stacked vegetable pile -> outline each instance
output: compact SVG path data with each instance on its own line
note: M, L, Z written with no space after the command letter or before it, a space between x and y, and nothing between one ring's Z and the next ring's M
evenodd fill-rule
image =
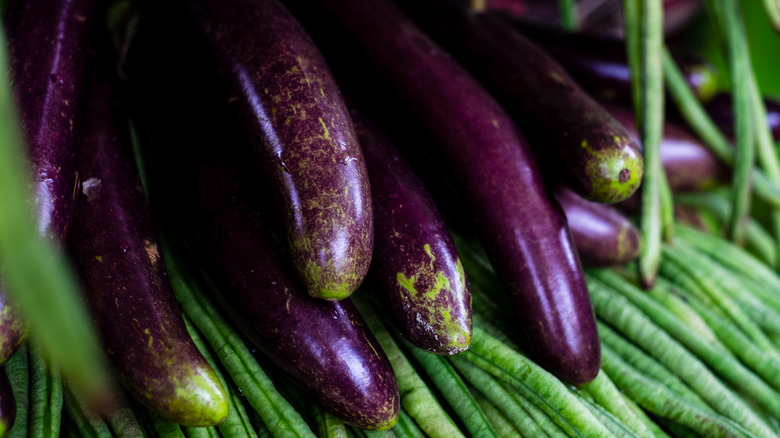
M694 55L666 50L661 0L623 1L625 39L575 33L460 0L318 0L178 0L156 4L130 1L54 0L41 4L17 0L6 5L0 59L0 149L0 435L17 436L532 436L780 436L780 162L776 148L780 104L760 95L737 0L704 1L727 58L731 90L722 93L713 67ZM574 2L560 1L562 25L576 28ZM767 13L777 24L780 8L766 0Z

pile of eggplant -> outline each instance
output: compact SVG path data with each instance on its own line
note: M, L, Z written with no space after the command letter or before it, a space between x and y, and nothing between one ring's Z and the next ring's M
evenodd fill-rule
M189 0L97 2L93 0L10 1L3 12L10 80L26 151L37 234L67 254L108 366L116 382L95 396L64 379L34 336L0 279L0 362L11 378L0 378L0 433L64 433L80 435L213 436L251 436L261 430L272 435L306 435L309 424L326 424L320 433L331 437L391 430L400 436L465 434L476 436L513 436L489 410L499 402L452 402L445 387L490 384L481 369L523 382L544 400L550 387L567 400L581 388L602 404L604 329L602 325L600 282L630 289L610 274L631 278L625 269L643 245L634 222L645 166L631 102L630 74L624 41L613 37L571 33L456 0ZM703 197L684 196L728 185L732 170L700 140L670 105L660 152L669 187L680 198L678 220L712 232L713 217L703 218ZM733 126L732 97L720 92L713 66L689 53L676 52L688 85L719 126ZM617 434L622 416L583 420L576 408L558 407L561 432L586 435ZM435 425L424 419L439 397L457 420ZM779 256L750 233L748 249L770 264ZM766 99L767 122L780 138L780 104ZM410 385L407 356L431 375ZM274 384L303 415L277 407ZM34 410L39 382L49 411ZM625 425L637 435L651 434L648 423ZM746 421L745 434L766 431ZM329 435L329 423L342 428L344 435ZM666 417L634 399L656 419ZM664 422L664 434L681 431ZM478 418L465 419L472 406Z

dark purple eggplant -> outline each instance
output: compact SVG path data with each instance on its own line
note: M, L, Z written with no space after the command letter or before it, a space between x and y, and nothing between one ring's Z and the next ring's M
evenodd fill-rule
M363 157L345 105L326 63L308 36L288 11L275 0L213 0L209 1L189 1L187 9L199 32L217 58L231 90L230 98L241 114L255 149L262 155L264 169L275 190L278 207L284 218L290 254L300 276L312 296L331 300L346 298L361 284L369 268L373 243L373 225L369 184Z
M640 149L623 128L570 78L566 71L541 49L505 22L490 14L476 14L456 0L430 0L423 2L408 2L407 9L420 25L491 90L512 116L544 165L547 175L565 181L566 185L585 198L596 202L613 203L626 199L634 193L641 182L644 166Z
M664 124L663 135L660 147L661 159L671 190L676 193L692 192L706 190L728 182L730 177L730 172L727 166L720 162L713 153L687 130L681 126L667 119ZM633 111L627 107L611 103L603 103L604 108L619 122L624 126L631 137L640 144Z
M438 354L455 354L468 348L472 338L471 299L467 281L459 255L448 229L432 198L404 158L386 136L370 121L358 111L352 110L352 117L368 168L372 191L375 230L373 260L371 270L380 300L393 323L404 337L417 347Z
M37 222L40 233L60 242L64 241L71 219L75 189L78 183L77 165L79 145L79 137L86 90L88 39L96 17L94 0L53 0L44 2L13 1L6 18L9 46L10 71L32 171Z
M78 183L77 162L79 146L79 133L84 101L88 40L95 17L95 0L52 0L41 2L14 1L10 4L5 19L9 48L10 71L31 167L35 212L39 231L59 244L65 240L72 215L74 191ZM12 356L25 340L27 331L0 283L0 365Z
M597 99L631 101L632 95L628 62L624 40L618 37L584 33L568 32L561 29L544 26L503 16L502 18L531 39L559 62L577 82L581 86ZM701 100L706 101L714 95L720 87L717 72L711 64L694 54L673 49L673 56L692 90Z
M528 352L549 370L567 382L584 384L595 377L600 367L600 348L594 317L579 260L575 252L562 210L546 187L530 147L507 113L471 76L388 1L320 0L335 18L327 17L328 23L336 23L348 32L406 102L408 107L435 137L431 153L451 175L466 199L491 260L513 302L518 318L518 324L529 337ZM382 87L377 76L375 87Z
M722 129L723 133L730 139L734 139L734 133L733 100L730 93L719 93L705 103L705 108L715 124ZM780 101L765 96L764 101L766 112L766 120L775 141L780 140Z
M0 369L0 436L6 436L6 434L12 427L14 423L16 415L16 404L13 389L5 369L4 367Z
M80 169L83 180L77 193L76 212L69 243L86 299L106 354L123 385L141 402L160 415L172 421L189 426L211 426L220 423L227 416L228 401L219 379L190 338L182 317L182 311L172 291L160 253L140 179L135 166L127 121L112 94L110 80L101 76L95 79L90 96Z
M638 230L624 215L610 206L585 200L567 188L560 186L555 189L555 197L563 209L579 256L584 266L589 267L602 267L624 265L637 257L640 246L640 240Z
M128 55L128 75L130 79L135 121L140 131L147 133L159 169L161 197L160 211L168 211L195 263L202 268L214 286L215 297L262 356L289 376L309 397L338 418L366 429L386 429L394 425L400 408L397 384L390 363L350 300L330 301L310 297L298 277L286 251L283 223L274 206L271 185L255 175L259 160L251 151L249 135L230 109L215 70L192 68L198 59L183 52L196 49L185 44L186 33L177 33L178 42L158 39L155 26L142 24ZM168 96L162 106L161 95Z

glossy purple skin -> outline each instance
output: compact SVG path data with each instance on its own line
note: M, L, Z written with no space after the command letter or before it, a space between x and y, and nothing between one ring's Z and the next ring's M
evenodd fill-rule
M1 280L0 283L0 365L4 364L7 360L11 358L26 340L28 331L27 325L23 323L16 307L8 298Z
M86 90L85 82L88 46L87 41L96 17L94 0L49 0L41 2L17 1L12 4L6 17L10 66L13 88L20 112L20 118L27 146L28 157L32 166L33 188L38 228L41 234L60 242L64 241L71 219L75 190L78 183L77 163L80 139L79 135Z
M263 156L264 168L274 188L278 207L283 214L288 244L293 262L310 295L330 300L346 298L361 284L369 268L373 243L373 222L369 182L362 154L341 95L324 60L311 40L290 13L275 0L210 0L189 3L191 15L219 59L221 67L232 87L231 98L239 108L255 148Z
M279 228L267 203L255 202L263 197L263 188L245 181L249 174L238 160L223 161L224 157L196 146L193 173L170 175L179 189L173 196L182 202L175 204L189 246L210 277L218 286L220 300L251 342L271 361L288 375L310 398L339 419L366 429L383 430L393 426L397 418L400 399L394 373L388 360L350 300L326 301L308 296L289 263L275 233Z
M597 375L600 364L600 349L594 316L582 272L562 210L545 187L539 168L528 144L507 114L483 88L391 4L385 1L337 0L322 0L337 20L362 46L366 53L389 80L411 109L436 138L433 151L458 183L467 200L486 249L514 305L519 325L530 340L529 351L537 361L563 380L577 384L589 382Z
M144 193L135 165L126 118L122 118L108 80L102 77L95 80L89 102L82 157L79 168L83 179L77 194L75 219L73 223L69 243L85 297L105 351L120 381L138 400L163 417L178 423L191 426L211 426L220 423L227 414L227 399L217 377L190 337L185 326L181 308L173 294L148 210Z
M375 279L375 287L386 312L403 337L419 348L438 354L455 354L468 348L472 338L472 326L471 297L466 277L457 250L443 218L423 184L400 153L385 135L360 112L352 110L352 118L365 157L371 183L375 224L374 251L371 271Z
M0 436L4 436L9 431L13 425L15 420L17 409L12 387L5 369L0 369Z
M361 427L378 429L390 427L396 420L399 409L399 393L391 365L349 300L328 301L310 297L287 256L282 223L274 204L271 186L256 175L259 158L251 151L248 135L230 108L228 100L219 88L216 72L207 68L196 68L190 62L199 58L185 51L194 47L179 44L184 40L160 39L155 23L142 23L128 57L135 120L141 132L147 132L161 171L158 189L161 211L168 211L190 252L217 287L214 292L248 339L270 360L325 409L344 420ZM161 105L159 95L168 96L167 105ZM159 25L171 22L166 16Z
M429 0L424 2L409 1L406 9L428 33L476 76L493 93L512 116L542 162L548 175L553 175L586 199L604 203L615 203L630 197L640 185L643 172L643 158L638 147L621 126L592 98L581 89L562 67L541 49L504 21L490 14L475 14L453 0Z
M632 90L625 41L618 37L595 34L568 32L561 29L535 24L512 18L502 14L502 18L531 39L559 62L579 84L596 98L608 100L632 101ZM673 55L685 78L689 85L702 100L707 100L716 92L718 85L717 73L713 66L701 58L689 53L673 51Z
M582 198L572 191L562 186L558 186L554 192L557 200L563 209L578 253L584 267L603 267L623 265L636 258L640 247L640 240L638 231L628 218L612 207L604 204L591 202Z
M683 127L667 119L664 123L663 135L660 147L661 159L671 190L676 193L693 192L707 190L728 182L730 177L730 171L711 151ZM640 145L633 111L629 108L615 104L603 103L604 108L624 126L631 137Z
M39 232L58 243L64 241L71 221L75 189L78 183L77 162L80 143L78 132L82 116L85 91L85 74L87 59L87 41L94 18L95 0L50 0L39 2L14 1L4 17L7 32L11 78L30 161L36 219ZM12 356L26 339L26 329L0 286L0 365Z
M734 135L733 99L729 93L719 93L705 103L705 108L715 124L719 127L728 138L733 139ZM773 139L776 141L780 140L780 101L771 98L765 97L764 102L766 110L767 122L772 134Z

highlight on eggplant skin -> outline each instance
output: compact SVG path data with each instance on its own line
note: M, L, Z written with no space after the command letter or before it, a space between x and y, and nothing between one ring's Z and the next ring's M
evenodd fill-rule
M623 265L635 259L639 253L640 245L640 237L637 229L628 218L611 206L585 200L569 189L559 185L554 191L555 196L565 213L580 260L585 267L602 267Z
M423 184L389 139L363 114L352 106L352 118L366 161L371 182L375 227L374 250L370 274L374 276L373 286L388 315L400 333L416 347L437 354L455 354L468 348L472 338L471 297L465 273L457 250L444 220Z
M213 426L222 422L228 414L227 396L216 374L194 344L185 327L181 308L175 297L168 279L133 156L127 119L116 99L116 88L112 86L109 74L97 68L90 95L84 137L84 149L79 168L84 179L77 192L75 217L68 242L88 306L107 357L122 384L139 401L164 418L188 426Z
M347 297L362 283L369 269L373 245L373 223L369 180L360 148L340 92L322 55L296 20L277 0L211 0L207 1L187 1L183 12L190 17L198 32L216 57L231 89L231 100L240 113L255 149L263 158L263 168L273 186L277 206L284 218L289 254L310 295L327 300L339 300Z
M88 42L97 18L96 0L46 0L37 2L23 1L12 2L5 18L9 47L10 72L32 171L37 223L41 235L48 236L59 244L63 243L72 219L73 205L73 190L78 181L77 167L80 145L80 132L87 89L86 78L89 46Z

